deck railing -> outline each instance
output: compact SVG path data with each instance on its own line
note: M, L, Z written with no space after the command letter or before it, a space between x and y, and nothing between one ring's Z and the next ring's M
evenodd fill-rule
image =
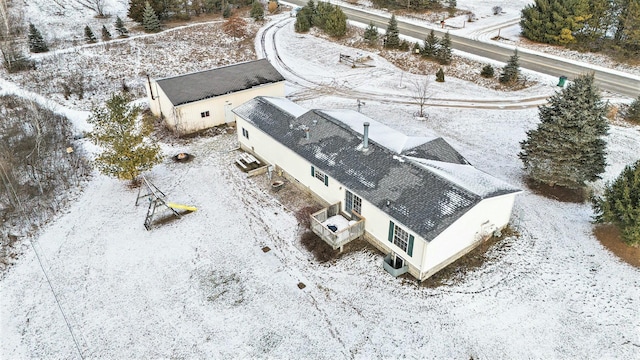
M311 230L315 233L335 250L342 247L349 242L363 235L365 228L365 219L355 212L352 212L351 220L356 221L355 223L341 230L334 232L325 226L323 222L335 215L343 215L340 211L340 203L336 203L311 215ZM348 218L347 214L342 216Z

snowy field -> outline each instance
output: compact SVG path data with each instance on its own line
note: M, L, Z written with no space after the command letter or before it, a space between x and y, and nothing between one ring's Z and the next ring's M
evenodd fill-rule
M279 55L295 74L295 82L310 81L324 85L303 89L291 82L286 87L306 108L357 108L357 103L347 90L367 97L362 113L410 135L438 134L446 139L476 167L525 190L516 201L512 224L521 236L507 238L490 253L492 260L433 289L389 276L381 267L382 255L365 250L351 253L336 261L318 264L299 242L299 226L293 213L257 180L248 179L232 164L237 157L235 134L161 144L167 160L147 175L173 202L198 206L198 211L147 231L143 227L146 206L134 206L137 192L122 182L96 174L77 201L32 240L16 266L0 282L0 354L3 359L51 358L190 358L406 358L512 359L535 358L640 359L640 270L623 263L601 246L592 234L590 205L560 203L531 193L523 184L521 164L516 155L527 130L535 127L538 120L536 107L505 106L498 100L513 101L552 94L555 89L549 77L539 76L539 85L511 95L484 89L449 77L445 84L431 84L437 97L449 101L478 101L478 107L457 104L427 107L428 121L413 118L417 105L393 101L411 93L396 84L398 70L374 55L375 68L357 69L336 65L334 54L344 49L311 36L295 34L290 22L276 33ZM608 138L609 164L603 180L593 185L597 189L617 176L624 166L637 160L640 147L640 126L612 125ZM67 110L86 106L61 99L60 112L69 113L80 128L88 113ZM149 64L173 73L189 65L165 60ZM458 1L459 7L475 5L477 15L498 1ZM190 163L174 163L169 157L181 151L196 155ZM0 92L29 95L3 80ZM336 95L330 92L337 79L354 85L336 87ZM384 102L379 99L380 92L389 94ZM126 13L112 1L109 5ZM407 84L414 80L405 73ZM77 11L90 18L90 12Z

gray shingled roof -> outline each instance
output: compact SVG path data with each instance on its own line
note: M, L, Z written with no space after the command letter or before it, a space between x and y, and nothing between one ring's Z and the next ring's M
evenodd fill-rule
M204 71L160 79L156 81L174 106L181 105L205 99L252 88L260 85L284 81L284 77L265 59L241 63Z
M429 241L434 238L484 198L520 191L504 183L489 190L479 193L475 188L464 187L464 182L451 181L444 171L430 171L434 167L414 162L409 158L393 152L372 141L367 151L362 151L362 135L351 128L320 110L311 110L297 117L266 97L258 97L232 110L237 115L250 122L273 138L310 162L316 167L341 183L354 193L370 202L399 222ZM457 166L468 163L441 138L419 146L421 152L438 161L449 159ZM305 128L309 129L309 139L305 139Z

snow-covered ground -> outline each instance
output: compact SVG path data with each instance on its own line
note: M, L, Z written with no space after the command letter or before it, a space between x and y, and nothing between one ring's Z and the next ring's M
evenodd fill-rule
M605 358L638 359L640 355L640 271L622 262L606 250L592 234L590 205L561 203L531 193L523 183L521 165L516 155L526 130L537 126L537 108L497 108L491 105L498 97L527 98L554 92L546 76L539 77L540 85L508 96L453 79L432 87L441 98L486 101L486 107L428 107L428 120L413 118L417 105L393 101L411 91L395 84L399 72L382 59L375 58L376 68L354 69L336 64L335 54L343 49L313 36L294 34L291 22L276 33L279 55L296 74L324 85L346 81L361 95L390 91L384 102L372 95L361 108L362 113L409 135L442 135L475 166L526 191L517 198L512 224L521 236L508 238L490 252L491 261L433 289L389 276L381 267L382 255L365 250L354 252L330 263L317 263L299 242L299 226L291 210L277 200L263 182L246 178L232 163L237 157L235 133L162 145L167 156L186 151L196 156L189 164L167 160L147 175L173 202L198 206L198 211L146 231L142 225L147 207L134 205L138 191L119 181L96 174L77 201L30 242L31 246L0 283L0 354L7 359L46 358L107 358L479 358ZM596 190L640 156L640 126L613 125L608 136L609 166ZM287 90L300 96L300 104L308 108L357 108L356 99L326 91L330 86L304 90L292 83ZM25 94L6 82L1 82L2 92ZM497 1L458 1L459 6ZM84 117L74 112L74 120L81 125ZM404 73L406 84L416 79ZM172 61L154 65L173 67Z

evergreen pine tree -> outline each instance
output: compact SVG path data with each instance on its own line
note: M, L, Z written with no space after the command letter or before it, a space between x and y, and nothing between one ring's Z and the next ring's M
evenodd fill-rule
M527 5L521 12L521 23L522 35L531 40L545 43L556 44L568 44L575 41L573 34L583 28L585 20L589 18L589 0L574 0L570 1L562 0L535 0L534 4Z
M388 24L384 38L384 47L391 49L397 49L400 45L399 33L397 21L393 13Z
M254 1L251 9L250 16L256 21L260 21L264 20L264 8L260 1Z
M328 16L325 22L325 31L329 36L336 37L341 37L345 35L347 30L347 17L339 6L332 6L333 8L332 12Z
M640 123L640 94L629 106L624 112L623 114L623 118L627 121L638 123Z
M40 32L34 25L30 23L29 28L28 40L30 52L36 53L40 53L49 51L48 47L42 36Z
M483 67L481 72L481 76L485 78L493 78L495 73L494 72L494 68L489 64L488 64Z
M97 42L97 39L95 35L89 26L87 24L84 29L84 33L85 41L88 43L93 43Z
M421 50L421 46L420 46L419 42L415 42L413 46L413 50L412 48L414 54L420 54Z
M370 22L364 33L364 38L370 46L372 46L376 45L379 37L378 29L373 22Z
M143 172L150 169L161 161L160 149L158 145L150 142L148 137L153 129L153 124L139 124L139 116L142 110L139 106L129 106L130 98L127 93L114 93L106 103L106 107L98 107L94 108L88 122L94 126L89 138L92 142L104 150L95 158L95 164L101 173L124 180L134 180Z
M311 12L305 5L296 15L296 21L294 25L295 32L300 32L304 33L309 31L312 25L311 22Z
M150 4L159 20L167 19L169 13L177 11L183 11L180 9L176 9L176 5L180 5L177 0L128 0L129 4L128 16L135 21L141 24L143 24L145 8L147 2Z
M146 2L143 17L142 25L146 32L160 32L161 28L160 22L156 14L155 10L151 6L149 2Z
M448 31L439 43L438 48L436 52L436 58L440 64L447 65L451 63L452 59L451 41L450 36Z
M548 105L539 106L539 114L541 122L536 129L527 131L527 139L520 143L522 150L518 155L523 162L525 171L532 180L549 185L577 189L584 187L585 182L599 179L605 168L606 143L603 138L608 132L607 111L607 104L603 102L594 83L594 75L590 74L579 77L566 88L549 99Z
M115 23L115 27L116 31L120 34L120 37L127 37L128 35L128 31L124 25L124 24L120 17L118 16Z
M139 23L142 23L146 0L129 0L128 17Z
M607 184L602 197L597 197L593 199L593 206L595 217L595 221L599 223L611 223L617 226L621 232L623 240L630 244L636 244L640 245L640 160L634 164L627 166L613 183Z
M510 85L515 83L518 79L520 74L519 65L519 57L516 49L514 54L510 58L503 70L499 78L499 83Z
M326 23L331 14L334 10L334 6L327 2L319 2L315 8L315 11L312 16L311 23L312 25L321 29L322 30L326 30Z
M108 30L104 24L102 27L101 34L101 36L103 41L107 41L111 40L112 36L110 32Z
M434 58L438 50L439 46L439 40L436 36L434 30L431 30L429 34L424 41L424 45L421 51L422 56L429 58Z
M626 8L624 13L620 15L622 18L619 23L623 28L621 31L621 36L618 37L618 42L624 49L628 56L637 58L640 54L640 0L630 0L626 2Z
M437 71L436 76L436 81L439 82L445 82L445 77L444 72L442 68L441 68Z

